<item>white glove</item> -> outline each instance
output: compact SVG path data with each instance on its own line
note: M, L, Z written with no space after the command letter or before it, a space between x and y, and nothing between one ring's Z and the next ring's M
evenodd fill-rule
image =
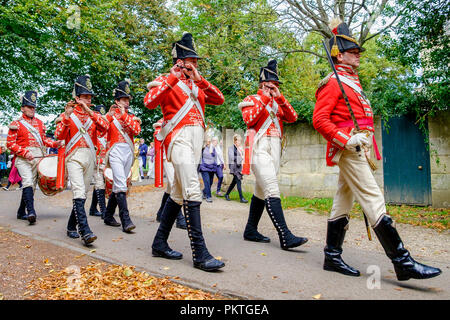
M369 145L369 141L365 133L358 133L354 135L347 141L347 142L345 146L346 149L352 150L358 146L365 145Z

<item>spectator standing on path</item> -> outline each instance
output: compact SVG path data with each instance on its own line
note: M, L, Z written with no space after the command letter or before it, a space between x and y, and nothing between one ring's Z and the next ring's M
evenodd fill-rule
M203 149L201 162L199 168L200 173L201 173L204 184L203 194L203 198L208 202L212 202L211 187L216 171L217 156L216 151L212 143L210 138L208 136L205 147Z
M5 177L7 170L7 159L6 148L5 146L1 146L0 157L0 186L2 186L2 184L1 182L3 178L4 175Z
M229 195L236 185L238 191L241 203L248 203L248 200L245 199L242 193L241 184L242 177L242 173L243 151L241 146L242 140L241 136L236 133L233 137L234 145L228 148L228 163L230 172L233 176L233 179L225 195L226 200L230 201Z
M11 154L10 157L12 157L11 164L11 170L9 175L8 182L7 186L2 188L6 191L9 191L9 188L13 185L17 183L19 184L19 190L22 189L22 180L15 165L15 156L14 158Z
M154 162L155 150L154 143L153 140L150 144L150 146L148 149L147 156L148 170L147 177L148 179L152 178L152 180L155 176L154 166Z
M139 144L139 164L141 179L144 179L144 173L143 171L145 167L146 169L146 163L147 157L148 147L145 143L145 142L144 138L141 138Z
M223 152L221 147L218 142L219 142L217 137L213 137L212 140L212 144L215 149L216 153L216 169L215 174L218 178L217 188L216 191L216 195L220 197L224 195L221 192L221 187L223 180L223 175L224 163ZM211 181L211 186L213 182L213 178Z

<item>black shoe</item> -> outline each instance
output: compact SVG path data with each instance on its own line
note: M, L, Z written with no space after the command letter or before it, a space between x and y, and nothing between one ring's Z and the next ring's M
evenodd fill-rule
M324 270L337 272L345 275L354 276L360 276L360 272L346 264L341 257L342 251L342 246L348 226L348 219L346 215L336 220L328 221L327 231L326 246L324 249L325 256L323 268Z
M75 238L73 239L79 238L79 235L75 229L75 231L67 230L67 236L71 238Z
M255 233L251 234L248 233L243 236L245 240L249 241L258 242L269 243L271 239L263 235L256 231Z
M211 197L207 197L209 198L206 198L206 202L210 203L214 202L213 201Z
M102 213L98 211L94 211L96 212L89 212L89 216L100 216L101 218L102 214Z
M208 259L208 260L200 262L193 262L194 267L200 269L204 271L215 271L225 266L225 264L221 261L214 258L213 258Z
M85 245L87 245L93 242L93 241L97 239L97 238L90 229L87 218L85 210L85 203L86 199L82 199L78 198L79 199L73 199L74 205L73 207L74 213L78 227L78 231Z
M298 237L292 234L290 230L289 230L285 221L284 214L281 206L281 202L280 198L270 197L265 199L266 209L278 233L280 241L280 245L283 250L286 250L300 246L306 243L309 239L302 237Z
M179 252L176 251L169 248L168 250L162 251L156 249L152 249L152 255L155 257L161 257L167 259L175 260L179 260L182 259L183 255Z
M118 223L115 218L111 216L112 217L105 217L104 222L106 225L114 227L118 227L121 226L121 223Z
M409 251L405 249L401 239L396 229L393 225L392 219L388 216L384 215L379 222L376 227L373 228L377 236L387 255L393 263L397 278L399 281L403 281L411 279L426 279L438 276L442 271L438 268L431 267L417 262L411 257Z
M228 194L225 194L224 196L227 201L231 201L231 200Z
M125 192L120 192L116 194L116 197L119 208L119 217L121 221L123 231L127 233L130 233L133 229L137 228L136 227L133 223L129 215L129 210L128 212L126 194Z
M246 198L241 198L240 201L242 203L248 203L248 200L244 199Z
M264 200L260 199L253 195L251 201L248 220L245 228L243 236L245 240L250 241L259 242L263 242L267 243L270 242L270 238L264 236L257 231L257 227L265 207L265 203Z

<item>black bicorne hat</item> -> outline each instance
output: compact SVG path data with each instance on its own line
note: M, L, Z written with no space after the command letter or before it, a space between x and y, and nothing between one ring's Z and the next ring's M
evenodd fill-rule
M329 40L330 52L331 56L336 57L339 52L344 52L348 50L356 48L360 50L360 52L365 51L354 38L351 37L350 31L348 26L346 23L342 22L338 19L333 19L330 24L330 28L334 36Z
M78 96L78 97L83 94L85 94L95 96L94 92L92 90L92 86L91 82L90 77L89 75L82 75L77 78L74 85L73 97Z
M21 106L28 106L36 108L37 106L37 92L33 90L29 90L31 91L26 91L25 93L21 98Z
M188 33L184 33L181 40L174 42L172 46L172 58L174 59L178 59L193 58L202 59L198 55L195 50L194 45L192 34Z
M279 79L278 77L277 62L275 59L272 59L268 61L268 65L267 66L260 69L259 82L271 81L275 81L281 83L282 83Z
M123 97L129 98L132 99L132 97L130 94L130 80L126 79L127 80L120 81L117 86L113 91L114 99L119 99Z
M105 115L106 113L106 109L104 105L96 105L94 110L97 112L99 112L101 115Z

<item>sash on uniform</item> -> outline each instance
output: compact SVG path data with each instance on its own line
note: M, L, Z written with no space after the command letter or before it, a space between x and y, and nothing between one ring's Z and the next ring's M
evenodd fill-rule
M129 136L123 130L123 128L119 121L113 116L113 123L116 127L127 143L130 147L132 154L134 154L134 145Z
M192 91L184 82L180 81L176 85L189 97L185 103L171 119L162 127L160 132L156 136L157 140L163 142L169 133L181 122L191 109L195 105L199 112L202 118L203 122L205 122L205 118L204 115L203 110L198 99L198 92L199 88L192 82Z
M87 118L89 119L83 124L82 123L77 116L73 113L70 116L70 117L76 126L78 130L78 131L72 138L69 142L66 147L66 155L70 152L74 145L82 138L84 138L87 143L95 161L96 158L96 154L94 145L90 136L88 132L89 128L92 126L93 122L91 118Z

